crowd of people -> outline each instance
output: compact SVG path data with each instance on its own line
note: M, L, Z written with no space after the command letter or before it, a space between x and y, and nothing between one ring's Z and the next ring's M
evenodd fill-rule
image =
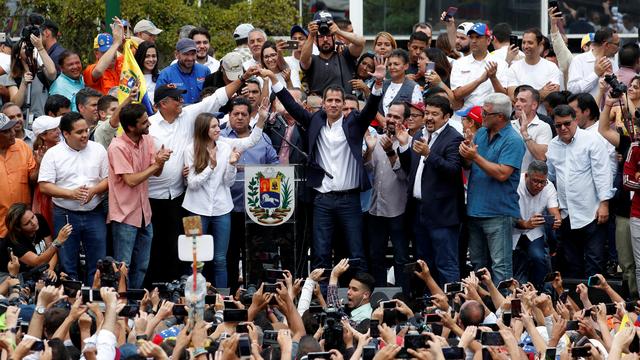
M237 47L217 60L211 45L207 28L184 25L176 42L173 62L161 69L156 38L168 35L148 19L133 25L114 17L110 33L98 33L93 44L95 63L84 66L75 50L63 48L57 39L63 29L49 19L35 17L29 35L0 45L0 274L0 348L7 359L201 358L388 359L399 357L425 359L638 358L640 344L636 331L640 278L640 198L632 194L640 188L640 108L640 48L635 41L623 44L613 20L582 39L582 53L571 53L564 35L564 8L549 8L550 37L533 27L517 38L508 23L457 22L447 11L440 15L446 29L434 42L431 23L415 24L405 50L389 32L378 33L371 45L348 22L321 10L307 26L293 25L289 40L270 40L265 31L248 23L237 25L233 34ZM252 164L295 165L299 184L296 212L309 219L311 272L296 280L289 270L270 271L254 286L238 273L239 258L249 267L245 249L254 245L245 232L244 168ZM214 258L199 268L208 281L206 295L184 278L190 271L177 257L177 239L185 216L200 216L203 232L214 236ZM130 47L144 79L130 83L123 73L124 47ZM623 287L609 284L620 267ZM395 295L379 291L390 284L400 289ZM388 243L392 243L391 265L386 260ZM339 294L340 284L349 286L346 295ZM117 99L124 85L129 95Z

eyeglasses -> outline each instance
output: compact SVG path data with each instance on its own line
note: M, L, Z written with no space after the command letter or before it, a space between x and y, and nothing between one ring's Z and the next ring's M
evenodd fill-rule
M571 124L573 121L574 120L570 120L568 121L567 121L559 123L555 123L554 126L557 129L559 129L563 127L563 126L568 128Z
M547 184L547 179L540 180L534 179L529 180L534 184L543 186Z
M499 112L495 112L487 113L486 111L482 110L481 114L483 118L487 118L485 117L495 115L501 114Z
M422 113L411 113L410 116L412 118L420 118L424 116Z
M278 57L278 54L276 53L273 54L265 55L264 56L265 59L276 58Z

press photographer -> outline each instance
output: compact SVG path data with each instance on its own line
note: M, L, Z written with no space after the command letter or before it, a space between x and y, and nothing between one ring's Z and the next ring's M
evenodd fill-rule
M25 125L30 125L34 118L44 115L44 106L48 97L50 86L57 76L55 64L47 52L43 43L40 27L42 23L42 17L33 13L29 18L29 23L21 31L20 41L12 48L9 78L6 86L9 92L11 102L21 107L24 113Z

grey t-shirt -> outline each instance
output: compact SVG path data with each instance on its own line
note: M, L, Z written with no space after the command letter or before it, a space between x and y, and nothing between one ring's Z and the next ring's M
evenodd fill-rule
M44 114L44 108L46 101L48 97L48 92L37 75L32 82L31 93L31 102L30 113L33 114L34 119ZM19 87L19 86L15 79L9 76L7 80L6 86L9 87L14 86ZM23 104L22 109L24 113L26 108ZM26 95L25 97L25 103L26 101Z
M346 49L341 53L334 52L330 58L325 60L318 55L312 55L312 59L310 67L305 72L305 76L310 92L315 94L322 95L325 88L330 85L340 85L344 88L346 93L351 93L352 90L350 82L355 71L356 59L350 53L348 48L344 48Z

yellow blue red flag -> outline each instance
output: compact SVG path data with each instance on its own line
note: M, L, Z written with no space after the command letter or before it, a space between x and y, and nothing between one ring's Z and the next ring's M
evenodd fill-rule
M120 81L118 91L118 101L121 103L128 97L132 89L137 82L138 86L138 98L136 102L143 104L145 106L148 115L152 115L154 113L152 104L147 93L147 89L144 76L140 68L135 59L132 48L138 47L131 39L127 39L123 47L124 51L122 68L120 76Z

